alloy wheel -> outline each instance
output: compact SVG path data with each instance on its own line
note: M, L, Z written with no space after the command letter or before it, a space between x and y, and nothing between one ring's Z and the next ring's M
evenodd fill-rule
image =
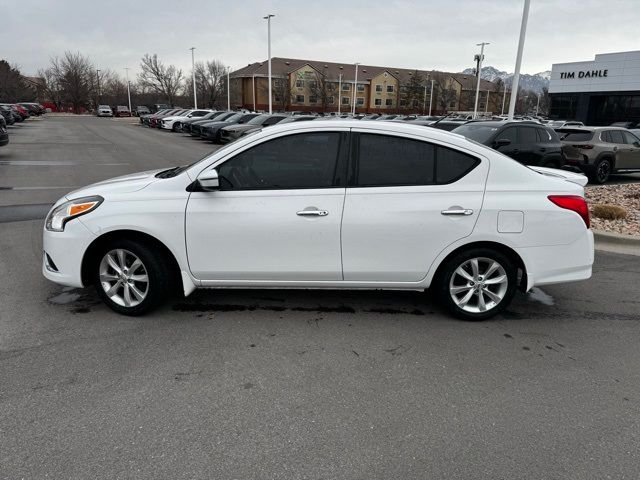
M490 258L478 257L466 260L454 270L449 283L449 292L452 299L459 308L468 313L483 313L495 308L504 298L508 289L508 278L505 268L498 262Z
M608 161L603 161L598 165L597 172L597 176L598 180L600 183L604 183L608 178L611 172L611 167Z
M125 307L134 307L140 304L147 296L149 289L149 276L146 268L142 261L133 253L124 249L115 249L106 253L100 262L99 271L99 277L101 286L107 296L116 304Z

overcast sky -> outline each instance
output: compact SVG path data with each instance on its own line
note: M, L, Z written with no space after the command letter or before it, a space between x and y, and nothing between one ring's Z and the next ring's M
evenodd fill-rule
M458 71L471 66L480 41L490 42L485 51L485 64L513 72L523 4L523 0L341 0L262 0L172 0L0 0L0 14L3 20L0 30L0 57L19 65L25 74L33 74L53 56L62 54L66 50L79 51L89 56L97 68L110 68L122 74L127 66L135 76L142 54L157 53L166 63L173 63L190 73L190 46L196 47L196 60L217 59L235 68L267 58L267 28L262 16L272 12L272 55L277 56L396 67ZM594 54L638 49L637 34L640 23L640 0L532 0L522 70L526 74L550 69L552 63L593 59Z

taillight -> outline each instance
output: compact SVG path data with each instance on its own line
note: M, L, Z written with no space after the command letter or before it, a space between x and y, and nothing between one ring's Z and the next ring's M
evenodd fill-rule
M587 228L590 228L589 210L586 202L584 198L576 195L551 195L547 198L559 207L573 211L579 214L585 223Z

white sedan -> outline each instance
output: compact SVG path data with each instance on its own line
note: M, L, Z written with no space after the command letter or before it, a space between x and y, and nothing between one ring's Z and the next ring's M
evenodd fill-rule
M507 307L518 287L526 291L533 286L590 279L595 247L583 188L585 176L558 170L528 168L489 148L449 132L401 123L332 120L277 125L231 143L191 166L145 172L104 181L70 193L55 204L47 216L44 232L43 274L58 284L82 288L93 284L107 305L121 314L140 315L159 305L176 286L186 296L197 288L297 288L434 290L445 306L458 317L473 320L487 319Z
M213 110L201 110L193 109L191 110L186 110L182 112L178 115L173 116L165 117L160 120L160 128L169 130L176 131L180 130L181 126L181 121L190 118L197 117L201 117L211 112Z

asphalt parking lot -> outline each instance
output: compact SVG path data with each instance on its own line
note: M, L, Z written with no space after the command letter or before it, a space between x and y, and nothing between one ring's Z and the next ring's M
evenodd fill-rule
M62 288L45 280L41 274L41 220L49 204L76 186L131 172L192 162L216 147L208 143L136 125L137 119L104 119L60 116L34 120L11 128L11 143L0 152L0 479L58 478L235 478L242 479L507 478L636 478L640 469L640 289L640 258L597 251L593 278L586 282L545 287L530 294L519 294L509 310L491 322L467 323L451 319L425 294L409 292L258 291L198 291L187 299L172 301L158 312L142 318L119 317L101 304L92 290Z

